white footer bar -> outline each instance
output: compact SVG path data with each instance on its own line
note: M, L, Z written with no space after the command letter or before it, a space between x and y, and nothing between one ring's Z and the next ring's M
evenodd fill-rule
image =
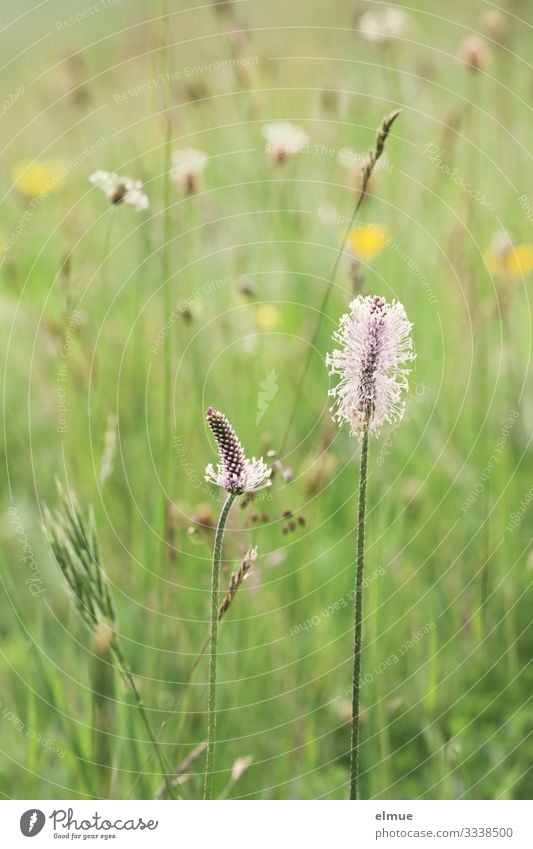
M297 846L307 849L333 849L333 845L361 849L372 847L408 847L412 849L431 847L508 847L512 849L532 849L531 803L514 801L370 801L352 802L330 801L237 801L189 802L123 801L1 801L2 845L7 847L26 846L39 847L64 845L68 841L86 845L137 846L215 847L220 849L282 849Z

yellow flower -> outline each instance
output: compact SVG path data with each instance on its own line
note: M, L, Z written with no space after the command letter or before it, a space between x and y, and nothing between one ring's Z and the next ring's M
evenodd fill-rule
M491 247L485 254L485 262L488 269L492 274L503 277L514 278L520 278L526 275L533 270L533 245L529 244L521 244L513 246L511 243L505 250L498 251Z
M264 304L259 306L258 307L256 313L256 322L259 329L267 331L275 329L279 323L279 310L274 306L270 304Z
M365 261L371 259L379 254L385 247L389 238L387 230L375 225L366 225L350 230L346 244L346 249L358 259Z
M57 191L60 187L63 177L64 165L59 161L53 160L39 162L21 161L16 164L12 171L12 177L15 184L21 193L29 197L35 197L42 194Z

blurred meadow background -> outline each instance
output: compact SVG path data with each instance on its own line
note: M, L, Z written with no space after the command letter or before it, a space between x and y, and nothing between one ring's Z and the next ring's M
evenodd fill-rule
M177 797L199 798L203 760L197 749L206 736L207 658L196 664L208 634L212 537L223 493L202 478L217 454L204 420L208 404L227 413L247 452L275 463L273 487L235 506L225 541L222 588L251 544L258 547L258 558L221 624L216 796L258 799L339 799L347 796L358 441L330 422L326 357L340 316L357 292L400 299L412 323L417 354L404 422L370 444L361 730L362 798L526 798L531 795L531 550L532 463L531 294L533 263L532 97L532 11L530 2L353 2L337 0L145 3L128 0L25 2L0 10L3 38L0 254L2 382L0 791L4 798L154 798L162 786L161 772L128 689L113 668L95 696L95 646L76 615L42 528L44 507L57 504L56 480L76 494L84 513L93 505L101 555L115 600L121 643L170 769L182 768ZM402 108L346 243L324 310L325 295L360 186L361 163L385 114ZM88 178L99 168L141 180L151 206L113 205ZM306 131L307 145L281 163L266 156L264 130L272 122L291 122ZM207 162L188 187L172 173L172 154L189 148L204 152Z

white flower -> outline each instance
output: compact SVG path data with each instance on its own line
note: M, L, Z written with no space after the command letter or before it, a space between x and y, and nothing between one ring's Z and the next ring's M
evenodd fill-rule
M350 424L352 434L362 436L367 427L371 433L378 433L384 422L394 423L401 420L406 405L402 396L408 387L407 375L410 370L404 365L415 358L410 334L412 325L408 320L403 306L395 300L390 305L382 297L368 296L358 296L350 305L350 312L342 316L339 329L332 338L342 346L325 358L331 374L340 375L340 382L328 393L336 399L332 411L339 424L345 421Z
M238 475L235 473L228 475L226 468L221 464L217 465L216 470L212 464L207 464L205 472L205 478L207 482L213 483L229 491L239 493L250 492L254 492L272 484L269 478L272 470L260 459L254 458L250 459L245 459L243 467Z
M185 150L175 151L172 155L172 169L171 174L172 178L182 192L186 194L191 194L197 191L200 185L202 174L207 162L207 156L202 152L194 148L184 149Z
M403 10L393 7L389 7L377 13L371 12L365 12L360 18L358 22L358 28L363 38L369 42L378 43L386 42L387 40L400 37L405 28L406 18L406 14Z
M309 144L309 136L303 129L296 125L288 122L278 122L266 125L263 129L263 134L266 139L265 151L267 156L268 161L272 164L279 164L284 162L294 154L302 151Z
M122 203L126 203L132 205L138 211L146 210L149 206L149 200L146 194L141 191L142 186L142 182L128 177L119 177L116 173L99 170L90 175L90 182L99 187L106 195L111 203L115 205Z
M215 469L212 464L208 464L205 471L205 479L223 488L228 492L239 494L246 492L253 492L270 485L271 469L263 462L262 458L247 459L235 432L225 415L209 407L206 416L207 422L213 433L218 446L221 463Z

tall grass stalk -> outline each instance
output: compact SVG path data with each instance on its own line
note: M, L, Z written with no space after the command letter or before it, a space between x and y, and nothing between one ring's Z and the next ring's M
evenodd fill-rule
M348 224L345 230L341 244L336 256L321 303L319 307L317 319L309 341L308 350L297 386L294 402L288 419L280 449L280 456L285 451L296 413L300 405L300 400L304 382L310 365L312 355L332 289L334 284L341 259L344 254L349 236L360 208L365 198L369 181L374 169L384 150L385 144L393 124L402 110L398 109L385 116L377 132L375 147L369 151L365 162L362 167L362 178L359 193Z
M104 625L94 632L91 639L92 658L91 665L93 760L99 775L99 790L102 798L111 798L112 789L113 765L112 731L114 722L115 704L115 689L112 647L112 632Z
M108 636L107 652L113 657L118 666L119 671L132 693L137 707L160 765L169 795L174 798L168 769L150 724L144 704L133 675L123 653L116 631L117 619L114 604L101 560L94 516L91 509L87 521L83 516L73 493L63 494L59 484L60 505L54 516L45 508L45 530L57 563L69 587L75 610L91 635L92 641L105 629ZM97 688L100 693L100 682Z
M162 272L164 293L163 302L163 326L172 314L173 302L171 280L171 266L172 262L171 251L172 229L171 200L172 125L170 95L168 85L164 85L165 130L164 157L163 227ZM172 452L172 378L173 356L173 334L172 328L165 339L164 352L163 431L163 501L162 534L165 558L169 555L169 547L167 543L167 527L169 508L169 498L172 498L173 473ZM162 61L164 78L168 80L170 49L164 28L162 39ZM163 3L163 27L169 26L167 20L168 14L167 3Z

